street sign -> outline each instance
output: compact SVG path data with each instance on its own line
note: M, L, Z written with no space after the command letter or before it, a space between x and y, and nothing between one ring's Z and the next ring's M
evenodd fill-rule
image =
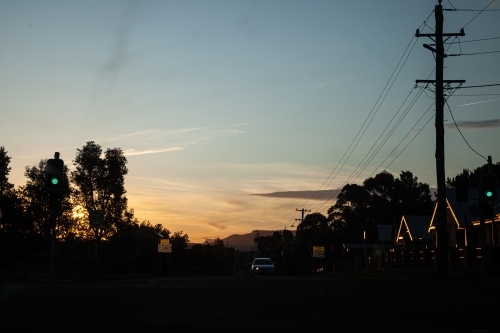
M169 241L169 239L160 239L160 244L170 244Z
M90 228L104 229L104 215L102 210L94 210L89 212L89 220Z
M320 258L324 258L325 256L325 248L322 246L313 246L313 257Z
M158 252L162 253L171 253L172 251L172 245L170 244L158 244Z

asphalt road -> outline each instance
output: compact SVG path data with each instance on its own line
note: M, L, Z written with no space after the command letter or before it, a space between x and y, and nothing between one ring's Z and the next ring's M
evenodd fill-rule
M328 332L500 332L499 309L500 285L493 281L458 281L394 279L286 278L282 277L266 278L221 278L159 279L122 282L118 281L71 283L4 284L0 288L0 326L2 332L253 332L316 332L320 330Z

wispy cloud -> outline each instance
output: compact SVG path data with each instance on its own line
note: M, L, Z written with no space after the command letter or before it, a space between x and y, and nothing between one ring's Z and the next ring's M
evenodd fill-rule
M457 122L458 127L462 129L464 128L473 129L488 129L500 127L500 119L490 119L492 120L472 121L461 121ZM447 123L449 124L445 124L445 128L448 129L455 129L456 127L454 123Z
M296 191L274 192L270 193L252 194L254 196L261 196L279 198L284 198L291 199L289 198L304 199L310 199L312 198L316 200L329 200L336 197L340 190L335 190L331 190L309 191Z
M500 99L495 99L491 100L488 100L477 102L470 103L466 104L458 105L458 107L462 107L467 106L478 104L490 102L497 101L499 101Z
M161 153L165 152L174 151L184 150L184 147L171 147L173 148L157 149L152 149L139 151L134 149L130 149L124 150L124 155L127 156L131 156L147 154Z
M196 127L190 128L164 130L158 130L154 129L138 131L119 135L112 137L100 139L100 142L118 144L123 147L125 155L130 156L178 151L183 150L190 146L202 144L226 138L244 133L244 131L237 129L219 129L208 127Z
M377 69L373 69L373 70L363 72L353 75L345 77L336 78L318 85L308 89L311 90L315 90L324 88L334 84L340 81L348 80L351 79L359 77L364 75L370 73L377 71Z

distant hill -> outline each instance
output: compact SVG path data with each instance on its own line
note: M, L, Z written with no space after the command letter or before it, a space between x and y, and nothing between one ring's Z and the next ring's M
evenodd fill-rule
M244 251L246 252L251 251L251 248L255 249L256 246L254 242L254 238L257 237L257 231L260 236L269 236L273 234L274 230L260 230L258 231L255 230L250 233L246 234L238 234L232 235L222 239L225 245L236 248L240 251ZM294 235L295 237L295 230L291 230Z

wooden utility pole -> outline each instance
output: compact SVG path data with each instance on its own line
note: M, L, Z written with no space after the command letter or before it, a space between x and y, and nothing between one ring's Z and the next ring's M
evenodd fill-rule
M296 209L296 211L298 211L302 213L301 222L301 224L304 220L304 213L307 212L311 212L310 208L309 210L307 210L303 208L299 210L300 209Z
M435 103L436 113L435 117L436 137L436 151L435 149L437 185L438 191L436 218L437 222L438 241L437 246L437 261L439 270L443 274L447 274L449 269L448 264L448 250L449 244L447 228L447 213L446 190L445 167L444 142L444 123L443 112L445 100L444 99L444 83L448 86L452 83L464 83L466 80L443 80L443 76L444 58L448 56L444 53L444 44L443 37L465 36L463 29L458 33L443 33L443 9L441 4L442 0L439 0L439 4L435 6L435 34L420 34L418 29L415 37L428 37L435 41L435 49L430 45L424 44L424 47L435 53L436 69L435 80L417 80L417 83L431 83L435 85Z

